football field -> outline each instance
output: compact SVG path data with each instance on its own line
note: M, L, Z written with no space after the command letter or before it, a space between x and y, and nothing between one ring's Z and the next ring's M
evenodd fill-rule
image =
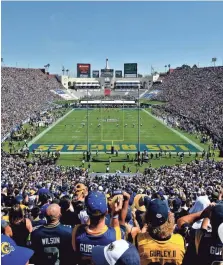
M146 150L149 152L158 152L161 150L169 152L198 152L202 149L196 144L178 132L168 127L161 121L151 115L149 111L145 110L140 110L139 128L140 134L138 138L138 109L131 109L115 108L113 109L101 108L99 109L89 109L87 118L87 109L74 109L69 112L54 124L45 130L28 144L31 152L34 148L37 152L42 151L46 152L48 151L52 152L59 151L64 154L79 153L86 152L89 146L90 151L109 152L112 146L120 152L136 152L138 149L138 142L140 142L140 151Z

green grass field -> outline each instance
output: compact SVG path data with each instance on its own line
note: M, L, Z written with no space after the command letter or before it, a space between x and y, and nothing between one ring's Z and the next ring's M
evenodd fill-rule
M54 126L46 130L30 143L30 150L43 151L59 151L63 154L81 153L88 149L87 142L87 138L89 139L89 147L91 151L108 152L110 151L112 145L114 145L115 149L121 152L136 152L138 149L138 109L109 109L102 108L98 109L89 109L89 122L87 126L87 110L79 109L75 109L70 112ZM140 151L146 150L149 152L158 152L162 149L163 151L180 152L195 152L199 151L199 147L192 143L187 141L187 137L183 138L154 118L146 111L140 109ZM87 130L89 136L87 137Z
M150 116L150 110L140 110L140 138L140 151L146 150L151 153L159 152L161 149L167 151L166 156L164 152L161 158L154 157L150 162L139 166L137 162L133 161L138 148L138 109L89 109L89 146L92 152L92 158L90 172L104 172L109 164L110 173L118 170L122 170L123 165L130 168L131 172L142 171L151 164L154 167L159 167L163 165L173 165L181 163L177 152L185 152L184 163L188 163L195 158L195 152L202 148L207 150L209 144L201 144L198 137L179 130L177 131L181 136L164 125L154 117ZM67 113L54 124L46 129L40 127L39 135L29 143L30 151L34 149L38 152L42 151L45 152L49 151L51 152L60 151L61 155L56 164L67 166L82 166L83 152L87 151L87 109L77 109L71 110L67 109ZM112 143L117 151L119 149L118 162L116 156L110 154L110 150ZM9 151L7 140L2 146L4 150ZM24 143L22 142L15 142L17 149L21 148ZM126 154L130 153L130 159L126 162ZM96 157L96 150L100 151ZM219 159L217 152L215 159ZM171 151L172 157L169 156L169 151ZM83 166L87 168L88 162ZM191 156L187 153L191 150ZM112 162L108 164L110 157Z

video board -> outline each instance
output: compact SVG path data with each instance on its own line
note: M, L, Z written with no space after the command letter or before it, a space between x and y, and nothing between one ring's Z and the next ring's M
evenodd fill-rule
M93 70L92 73L92 77L95 78L99 78L99 70Z
M77 77L80 78L90 78L91 76L91 65L89 64L84 64L78 63L77 66Z
M108 77L112 78L114 75L114 69L101 69L101 77Z
M122 78L122 70L116 70L115 73L115 77L118 78Z
M124 77L131 77L136 78L137 76L137 63L125 63L124 66Z

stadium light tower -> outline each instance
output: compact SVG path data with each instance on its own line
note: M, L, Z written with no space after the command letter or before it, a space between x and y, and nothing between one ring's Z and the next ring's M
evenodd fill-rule
M216 64L217 58L215 56L213 59L212 57L212 62L214 65L215 68L215 62Z
M106 64L105 69L110 69L108 63L108 58L106 58Z

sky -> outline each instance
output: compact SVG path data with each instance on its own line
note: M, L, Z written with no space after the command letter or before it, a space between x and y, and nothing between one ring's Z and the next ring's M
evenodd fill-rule
M1 30L1 48L2 56L5 65L22 67L41 68L46 64L50 64L49 72L61 74L62 65L69 70L71 75L76 75L76 63L91 63L91 70L99 70L105 67L105 58L109 59L109 67L116 70L123 70L125 63L138 63L138 73L144 74L150 74L151 66L158 72L163 72L165 64L170 64L172 68L186 64L192 65L197 63L201 67L211 65L211 58L218 57L217 65L223 65L223 2L2 2L1 19L2 26Z

